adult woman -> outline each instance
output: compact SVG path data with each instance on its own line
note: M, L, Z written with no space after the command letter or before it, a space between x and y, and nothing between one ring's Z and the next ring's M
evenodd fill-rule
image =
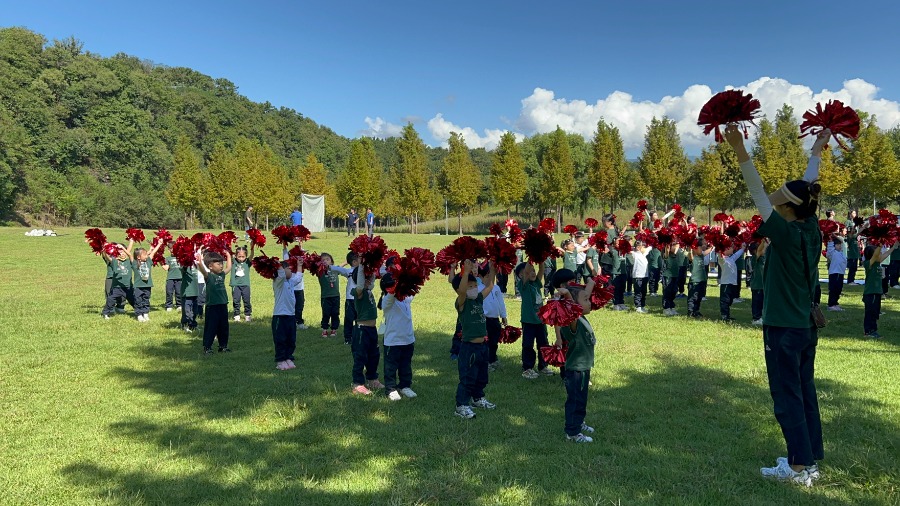
M814 367L818 334L811 316L811 309L814 298L814 285L818 285L818 265L820 257L821 239L816 213L821 186L816 182L821 152L831 134L830 129L820 133L813 147L811 157L803 179L787 182L770 195L766 195L761 179L743 144L743 133L733 124L726 129L725 137L735 150L745 182L763 220L758 233L770 239L763 276L764 285L763 330L765 357L770 390L774 405L774 412L784 434L788 457L776 459L776 467L761 469L762 475L809 485L820 475L816 461L824 458L821 423L814 380Z

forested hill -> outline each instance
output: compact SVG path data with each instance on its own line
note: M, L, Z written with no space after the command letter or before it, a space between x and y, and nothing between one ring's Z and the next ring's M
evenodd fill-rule
M185 137L205 161L218 143L233 147L241 136L269 146L284 168L303 162L312 151L330 172L345 165L351 141L291 109L253 102L238 93L235 85L226 79L207 76L188 68L159 65L124 54L104 58L86 51L76 39L49 42L41 35L22 28L4 28L0 30L0 217L27 223L127 225L178 225L184 216L167 202L164 191L173 166L173 153L178 140Z

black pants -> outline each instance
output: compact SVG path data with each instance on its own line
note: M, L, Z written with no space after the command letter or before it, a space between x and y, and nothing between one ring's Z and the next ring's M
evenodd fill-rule
M742 278L742 269L737 269L736 274L736 282L735 287L733 293L735 298L741 298Z
M814 303L817 305L821 305L822 294L821 285L817 280L815 287L814 288Z
M688 287L687 308L688 314L694 316L699 315L703 296L705 294L707 282L705 281L699 281L697 282L690 282Z
M720 292L720 314L722 318L730 318L730 308L733 302L735 291L735 285L727 284L719 284Z
M456 394L456 406L469 405L472 398L479 399L484 397L484 389L488 383L488 364L487 359L488 351L485 343L461 342L458 363L459 382Z
M197 327L196 314L198 304L196 296L184 296L182 302L182 315L181 322L182 326L188 328L189 330L193 330Z
M842 292L844 281L844 275L836 273L837 274L829 274L829 287L828 306L830 307L838 305L838 302Z
M364 385L367 380L377 380L379 376L378 371L378 365L380 357L380 353L378 347L378 336L376 328L372 326L357 326L351 346L351 350L353 354L352 381L354 385Z
M294 308L296 324L298 325L304 324L303 312L305 305L305 294L304 290L294 290L295 300L295 306Z
M639 308L645 307L648 287L648 280L645 276L644 278L633 278L634 302L634 307Z
M867 335L873 332L876 332L878 327L877 323L880 317L882 294L867 294L862 297L864 305L864 333Z
M456 327L451 339L451 343L450 354L454 356L459 356L460 345L462 341L462 329L460 320L457 317Z
M325 330L329 329L329 324L331 330L335 330L339 327L340 311L340 304L341 298L338 296L334 297L321 298L322 317L321 324L321 328Z
M165 298L165 308L169 309L173 308L173 298L174 300L174 307L179 307L182 305L181 288L182 279L166 279Z
M814 378L814 369L818 334L816 328L803 329L763 326L765 356L770 392L773 400L775 416L779 423L786 443L788 464L809 466L824 458L822 430Z
M238 317L241 313L241 306L243 301L244 315L248 317L252 316L251 293L251 286L232 286L233 316Z
M895 286L900 284L900 261L893 260L889 265L889 277L889 286Z
M207 305L204 324L203 339L203 345L204 349L210 349L215 338L218 338L219 349L227 348L229 339L229 317L227 304Z
M882 292L884 296L887 296L889 291L890 286L888 278L885 275L882 279Z
M386 392L389 393L393 391L411 387L412 381L412 369L411 364L414 351L414 342L406 345L388 346L384 346L384 373Z
M650 294L658 294L659 290L660 279L661 273L660 268L648 268L648 288Z
M132 288L116 287L111 287L109 295L107 297L106 303L102 311L102 315L107 316L113 315L117 307L124 307L126 300L134 309L135 303Z
M567 396L564 407L565 415L565 433L569 436L574 436L581 433L581 429L585 419L589 388L590 376L590 371L576 371L566 370L564 374L564 383L566 388Z
M662 304L663 309L675 309L675 297L677 293L677 278L670 278L664 277L662 280L663 287Z
M488 363L493 365L497 360L497 352L499 344L499 339L502 330L500 318L496 318L486 317L486 323L488 351Z
M758 320L762 318L763 310L764 298L764 294L762 289L751 289L751 312L753 320Z
M198 294L196 301L195 308L195 314L197 319L204 317L204 308L206 301L206 284L198 285Z
M541 346L549 346L546 324L523 323L522 324L522 370L534 369L535 361L537 360L539 370L545 369L547 365L543 358L538 352Z
M506 294L508 285L509 274L497 272L496 277L496 283L499 288L502 294Z
M344 325L343 334L345 343L351 343L353 339L356 328L356 318L357 316L355 306L355 301L351 299L345 299Z
M679 267L678 276L678 294L684 294L685 290L686 283L687 277L687 266L683 265Z
M104 302L108 297L112 288L113 280L112 278L105 278L105 293ZM117 308L124 310L125 306L125 302L123 299Z
M133 295L135 304L134 307L136 315L145 315L149 314L152 287L148 287L144 288L140 287L135 287L133 290Z
M555 290L552 285L552 280L553 276L557 270L555 266L552 269L548 270L545 267L544 280L544 295L548 297L554 295ZM518 290L518 286L515 282L516 290L515 292L517 296L519 295Z
M625 292L628 293L633 293L634 291L634 279L631 273L627 272L625 275Z
M624 274L616 274L612 279L612 283L614 290L613 304L620 305L624 304L624 296L626 280Z
M275 362L282 362L288 360L294 360L294 353L296 345L296 318L292 315L273 315L271 324L275 355Z
M850 284L854 283L856 279L856 275L859 264L859 259L855 258L848 258L847 260L848 270L847 283Z

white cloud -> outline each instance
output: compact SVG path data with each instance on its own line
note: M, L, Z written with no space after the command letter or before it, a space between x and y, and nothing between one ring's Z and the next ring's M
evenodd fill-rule
M364 121L368 126L368 128L360 131L360 135L366 137L373 137L381 139L385 139L391 137L398 137L402 135L403 126L388 122L380 117L372 118L367 116Z
M501 136L507 131L500 129L484 129L484 135L480 135L473 129L469 127L462 127L444 119L443 114L439 113L427 122L427 127L433 138L441 143L441 145L446 147L452 131L461 134L469 148L477 148L482 147L490 150L495 148L499 144ZM521 140L525 137L521 134L515 133L517 140Z

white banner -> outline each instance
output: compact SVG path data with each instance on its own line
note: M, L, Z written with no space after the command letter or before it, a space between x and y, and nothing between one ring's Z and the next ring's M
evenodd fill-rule
M323 195L313 195L301 194L302 204L303 225L312 233L321 232L325 232L325 200Z

